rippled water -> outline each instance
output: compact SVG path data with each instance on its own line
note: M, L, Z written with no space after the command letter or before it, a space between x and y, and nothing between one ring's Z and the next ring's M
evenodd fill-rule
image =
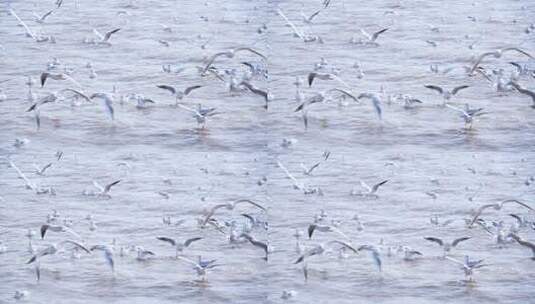
M290 301L302 303L432 302L527 303L535 297L533 263L528 250L513 243L498 246L482 228L467 229L464 221L477 206L513 197L534 204L530 176L534 175L535 113L526 97L513 92L496 92L483 77L467 77L461 68L446 74L430 72L429 64L438 64L440 69L469 65L473 56L511 44L535 53L534 34L523 32L535 18L535 5L530 1L333 1L307 26L299 13L312 14L322 1L134 1L67 1L41 25L33 21L32 11L43 14L54 6L52 1L10 1L13 9L34 30L56 37L57 44L34 42L7 12L5 0L0 15L0 80L13 79L0 85L8 99L0 104L0 241L8 250L0 256L0 303L11 303L16 289L29 291L26 301L34 303L226 303L280 303L283 289L297 293ZM111 243L114 238L118 246L138 245L154 252L156 257L142 263L132 256L116 257L116 275L111 273L100 254L85 255L73 260L68 253L42 258L42 279L37 283L33 268L25 264L30 257L25 236L28 227L37 230L54 210L75 222L72 227L88 245ZM341 220L340 228L355 245L409 246L424 254L414 261L404 261L401 255L383 256L383 273L377 272L367 253L339 259L336 252L310 259L308 282L296 264L294 228L305 230L322 208L329 214L326 221ZM72 75L88 93L100 92L141 93L156 103L138 110L133 103L115 104L115 121L110 121L101 102L72 106L68 100L41 106L41 129L37 132L27 96L26 76L37 78L54 56L60 60L59 70L74 69ZM397 103L383 103L383 121L377 119L370 102L334 102L310 106L308 131L304 129L301 115L295 112L295 76L305 78L322 56L328 61L327 72L334 67L355 92L379 92L382 86L387 92L408 94L424 102L409 110ZM247 92L229 93L224 84L211 77L202 78L191 68L178 74L162 72L162 64L171 64L172 69L202 65L203 59L217 52L238 46L252 46L268 55L269 81L257 77L253 82L273 95L267 112L260 97ZM247 244L230 245L226 236L212 229L198 229L196 220L205 208L243 197L261 200L268 208L269 233L257 228L252 234L274 247L268 263L261 259L262 251ZM451 239L466 235L473 237L451 253L459 260L465 253L490 265L475 272L475 283L465 284L462 270L455 264L440 258L440 248L422 239L425 235ZM202 284L188 264L172 259L174 250L154 237L163 235L181 238L204 236L184 252L187 256L217 259L219 264ZM435 84L450 87L465 84L471 86L452 99L453 105L483 107L488 114L475 120L474 130L463 130L463 120L453 111L439 106L443 99L422 85ZM156 84L172 84L182 88L196 84L205 85L183 101L194 107L199 102L220 112L200 131L189 112L171 106L175 99ZM7 162L8 157L33 181L56 190L56 195L32 193ZM276 12L277 7L308 34L321 36L324 43L300 41ZM360 27L372 32L387 26L389 30L378 38L378 47L349 44L352 37L361 38ZM484 219L514 223L511 212L533 217L520 208L509 204L501 211L485 212ZM93 27L104 33L119 26L122 30L111 37L112 47L83 44L84 38L94 38ZM514 70L508 60L532 65L525 58L509 52L500 59L485 60L484 67ZM121 178L108 200L85 195L84 191L95 191L92 180L104 184ZM360 180L373 184L387 178L389 182L379 189L376 200L349 194L361 190ZM246 70L238 62L245 60L259 62L258 58L243 52L234 58L215 61L218 68ZM300 181L321 193L306 194L295 188L276 162L280 161ZM259 213L247 206L215 214L218 219L244 221L241 212ZM38 96L67 87L67 82L48 80L45 88L33 87ZM338 85L335 81L316 80L312 88L302 85L306 95ZM321 160L324 150L332 153L309 177L302 174L301 162L308 167ZM36 239L33 244L39 248L68 236L51 231L44 240ZM305 246L338 238L336 234L318 232ZM444 227L434 226L428 221L432 215L456 221ZM180 226L164 226L161 216L187 220ZM33 173L33 164L41 165L53 164L43 177ZM535 241L534 230L523 228L521 236ZM91 232L86 215L91 214L99 227ZM365 77L359 79L353 64L359 60ZM533 89L533 78L526 76L519 82ZM98 76L92 80L86 62L91 62ZM352 218L357 214L365 227L361 232ZM22 148L13 146L16 138L29 140ZM55 152L63 151L63 159L56 161ZM172 28L172 32L163 31L162 23ZM284 139L293 143L288 147L281 145ZM424 193L437 193L435 200ZM267 32L257 32L265 23ZM170 42L167 48L157 40ZM434 48L425 40L437 42Z

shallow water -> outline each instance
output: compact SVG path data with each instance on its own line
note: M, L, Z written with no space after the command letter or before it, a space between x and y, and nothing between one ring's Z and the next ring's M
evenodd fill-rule
M283 289L297 292L290 301L297 303L390 303L404 301L411 303L477 302L482 303L529 303L535 295L535 275L529 250L512 243L499 246L481 228L467 229L464 221L477 206L513 197L535 205L533 184L524 183L534 174L535 111L529 107L529 98L513 92L498 93L481 77L467 77L460 68L446 74L431 74L429 64L437 64L442 68L469 65L472 56L513 44L534 53L534 33L523 33L535 17L535 4L530 1L334 1L309 24L304 26L299 12L310 14L321 6L321 1L247 1L134 1L67 1L41 25L33 22L32 11L43 13L53 7L52 1L11 1L12 8L31 28L56 37L57 44L33 42L3 6L0 16L0 80L13 79L0 85L8 99L0 104L0 239L8 251L0 255L0 303L12 303L15 290L28 290L27 303L177 303L280 303ZM75 222L72 227L88 245L117 242L118 246L138 245L155 252L155 257L142 263L133 256L116 257L116 275L111 274L100 253L71 259L69 253L42 258L42 279L37 283L32 267L25 264L30 257L25 236L28 227L37 230L54 210ZM363 244L406 245L424 254L414 261L404 261L401 256L383 257L383 273L377 272L367 253L339 259L336 252L309 259L309 280L305 282L300 268L292 263L296 259L294 229L305 230L322 208L329 214L327 220L342 220L340 227L356 247ZM81 83L85 92L111 92L114 85L121 94L140 93L156 102L145 109L137 109L133 103L115 104L115 121L110 121L101 102L71 106L69 99L41 107L41 129L37 132L27 96L26 76L37 78L54 56L66 67L73 69L72 77ZM356 93L385 91L407 94L424 101L410 110L397 103L383 103L383 121L378 120L369 101L319 104L309 107L309 127L305 131L300 113L295 113L295 76L305 78L323 56ZM251 46L268 55L269 79L257 78L253 82L273 95L267 112L260 97L247 92L229 93L224 84L211 77L202 78L192 69L177 74L162 72L162 64L172 64L172 68L201 66L203 58L235 46ZM257 229L252 234L274 247L267 264L262 258L262 251L247 244L230 245L226 237L213 229L198 229L196 219L210 206L244 197L261 201L268 207L269 231ZM473 237L451 252L458 259L467 254L490 265L475 272L475 284L463 284L464 274L455 263L439 259L441 248L422 239L425 235L451 239L466 235ZM199 283L191 266L173 259L174 249L154 238L163 235L183 239L200 235L205 238L184 251L187 256L216 259L221 265L209 273L207 283ZM220 112L200 131L189 112L171 106L175 98L155 85L172 84L180 88L196 84L205 85L183 100L193 107L199 102ZM471 85L451 100L457 106L483 107L488 114L476 119L473 130L463 130L464 122L455 111L441 107L442 97L422 85L437 84L448 88L463 84ZM276 11L278 6L297 25L325 41L305 43L294 36ZM8 157L33 181L56 190L56 196L31 192L7 162ZM502 211L486 211L483 218L513 224L512 212L534 218L516 205L506 205ZM372 32L387 26L389 30L378 38L379 47L350 44L351 37L361 38L359 28ZM122 30L111 37L112 47L83 44L84 38L94 38L93 27L104 33L119 26ZM534 65L523 57L509 52L500 59L485 60L484 67L514 70L508 60ZM121 178L121 183L112 188L110 200L82 194L94 190L92 180L105 184ZM390 181L379 189L377 198L365 198L349 194L361 190L360 180L373 184L385 179ZM238 62L245 60L260 62L257 57L242 52L233 59L216 60L216 67L244 69ZM300 181L322 193L306 194L295 188L276 162L280 161ZM218 219L244 221L241 212L261 214L253 208L243 207L215 214ZM38 96L70 86L67 82L48 80L45 88L33 87ZM340 85L333 81L316 80L312 88L302 85L306 95ZM68 235L49 232L45 240L35 239L36 248L65 239ZM332 154L309 176L302 174L301 162L309 167L321 160L324 150ZM336 234L316 232L307 246L337 238ZM186 220L181 226L163 225L163 215ZM34 174L33 164L41 165L53 164L43 177ZM456 220L446 227L430 225L430 216L439 215L439 221ZM535 240L535 231L525 227L520 233L527 240ZM99 228L92 232L85 217L91 213ZM365 75L361 80L352 66L359 60ZM90 80L86 62L91 62L98 76ZM533 79L526 75L519 82L533 89ZM353 215L358 214L365 230L358 231ZM19 149L13 145L16 138L30 140ZM60 162L53 156L58 150L64 153ZM281 145L284 139L293 141L289 148ZM435 200L424 193L431 191L439 195ZM171 26L172 32L165 32L160 24ZM169 48L158 43L162 39L169 42ZM267 32L256 32L265 23ZM438 42L435 48L425 40Z

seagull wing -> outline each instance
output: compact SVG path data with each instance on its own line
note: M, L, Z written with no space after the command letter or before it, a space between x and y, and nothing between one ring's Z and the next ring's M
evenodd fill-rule
M187 247L191 245L191 243L204 239L201 237L195 237L193 238L188 239L184 242L184 246Z
M103 39L104 42L107 42L111 37L114 33L116 33L121 30L121 28L117 28L117 29L112 30L106 33Z
M455 239L452 243L452 247L455 247L461 242L471 239L471 237L460 237L462 238Z
M240 47L235 49L234 48L234 53L236 53L242 51L247 51L254 54L259 56L265 60L267 59L267 57L261 53L249 47Z
M441 94L443 94L444 91L443 90L441 87L433 85L425 85L424 87L429 89L434 90Z
M196 86L191 86L186 88L184 91L184 95L188 95L191 91L204 87L200 85L194 85Z
M469 87L468 85L464 85L456 87L452 90L452 94L454 95L456 94L461 90L465 89Z
M172 245L172 246L176 246L177 244L175 240L171 238L165 237L157 237L158 240L166 242Z
M390 28L385 28L383 29L378 31L373 34L371 38L372 41L375 41L379 36L380 35L388 30Z
M67 244L70 244L83 250L87 253L89 254L91 253L90 250L80 243L77 242L72 240L65 240L59 243L58 242L58 247L61 246L63 246Z
M173 87L169 85L157 85L158 88L170 91L172 95L176 94L176 89Z
M379 187L387 183L390 180L386 180L382 181L374 185L371 190L373 192L371 193L376 193Z
M506 200L500 203L503 204L501 205L508 203L515 203L528 209L533 211L534 209L528 205L524 203L514 199L509 199L511 200Z
M116 185L121 182L121 180L117 180L113 182L106 185L104 189L104 193L105 193L109 192L114 185Z
M444 244L444 243L441 239L433 237L424 237L424 239L429 241L434 242L440 245L441 246L445 245Z
M233 202L233 204L234 206L241 203L247 203L252 205L264 211L267 209L261 205L260 204L248 199L241 199Z
M515 51L521 54L525 55L530 58L533 59L535 59L534 57L525 51L519 48L513 47L508 47L510 48L505 48L501 50L503 54L504 53L508 51Z

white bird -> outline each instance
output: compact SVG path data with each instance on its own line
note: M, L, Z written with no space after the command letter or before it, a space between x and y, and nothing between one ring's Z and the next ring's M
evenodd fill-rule
M535 110L535 92L528 90L522 87L517 83L513 81L510 82L510 83L518 92L531 98L532 99L532 103L531 108L534 108Z
M302 262L306 262L305 259L316 255L321 255L324 253L334 245L340 245L354 252L355 253L357 253L357 250L349 244L345 242L336 240L332 240L325 243L319 244L308 250L295 261L294 264L297 264Z
M69 233L79 239L81 238L79 234L74 231L70 228L64 225L57 225L45 224L41 226L40 231L41 237L43 240L45 236L47 232L47 231L60 232L64 232Z
M372 93L361 93L358 97L359 101L362 98L366 98L371 100L373 104L375 110L377 114L379 119L381 120L382 118L381 99L378 94Z
M101 251L103 254L105 259L107 264L108 264L112 271L112 273L115 273L114 253L114 251L112 247L107 245L95 245L90 248L90 251L96 251L94 250Z
M143 247L139 246L135 246L135 250L137 254L137 255L136 259L139 261L144 261L155 255L152 251L146 250Z
M35 170L36 168L35 174L42 176L44 176L46 170L52 166L52 163L49 163L44 166L40 168L35 164L34 165Z
M513 51L526 56L530 58L530 59L534 59L534 57L525 51L519 48L515 47L506 47L508 48L504 48L494 51L490 52L486 52L480 55L476 60L474 64L470 70L468 74L470 75L474 75L474 73L477 69L479 65L485 58L489 56L493 56L495 58L501 58L504 53Z
M238 52L242 52L246 51L256 55L264 59L264 60L268 60L267 59L264 55L257 51L249 47L239 47L237 48L231 49L227 51L219 52L215 54L208 59L207 63L201 73L202 74L204 75L218 57L224 56L228 58L233 58Z
M111 43L109 41L111 37L114 33L116 33L121 30L121 28L117 28L105 33L105 35L102 35L97 29L93 29L93 33L101 40L96 42L99 44L102 44L111 45Z
M478 220L479 216L483 213L483 211L489 208L493 208L495 210L501 210L505 204L514 203L521 206L526 208L532 211L534 211L534 209L528 205L515 199L509 199L503 201L499 203L487 204L480 206L475 212L474 216L468 225L469 228L473 227L474 223Z
M104 102L105 107L107 112L112 120L114 120L114 111L115 113L113 106L114 98L112 94L104 93L95 93L91 95L90 99L98 98L102 99Z
M386 32L390 28L385 28L383 29L382 29L373 33L374 34L369 34L368 32L363 29L360 29L361 33L365 36L367 40L365 43L367 44L378 45L378 44L376 41L380 35Z
M380 187L387 183L390 180L384 180L380 182L373 185L373 187L371 187L365 182L361 180L360 183L362 187L366 189L367 193L366 191L365 195L370 196L377 196L377 194L376 194L379 188Z
M104 187L97 182L98 181L93 181L93 185L100 191L97 195L97 196L108 197L106 198L111 198L111 195L110 197L109 193L112 187L120 183L121 181L122 180L117 180L110 183L105 186Z
M424 87L435 91L442 95L444 104L449 100L461 90L468 88L470 87L466 85L465 85L454 87L451 91L449 90L444 89L438 86L432 85L425 85Z
M192 243L203 239L202 237L196 237L188 239L184 241L179 241L172 238L166 237L157 237L158 240L166 242L170 244L175 247L176 251L176 256L178 259L179 253L183 252L183 250L191 245Z
M343 237L349 240L349 237L341 231L336 227L332 225L323 225L315 223L314 224L310 224L308 228L308 233L309 239L311 239L314 232L315 231L328 232L332 232L337 233Z
M163 89L169 91L172 95L176 96L176 101L178 104L178 100L182 100L185 96L189 95L192 91L204 87L200 85L196 85L188 87L185 90L181 91L174 87L170 85L157 85L158 88Z
M216 112L216 108L203 108L201 104L198 104L198 106L196 110L192 108L177 103L177 106L192 113L193 113L193 117L197 120L197 123L203 126L200 128L204 129L205 128L206 120L207 117L211 117L220 114L219 112Z
M468 129L472 128L473 120L476 116L477 117L487 114L486 112L482 112L484 108L471 109L468 104L465 104L465 108L463 111L463 109L446 104L446 107L452 109L461 113L460 117L464 119L465 123L465 128Z
M61 250L67 245L74 245L74 248L78 248L83 250L84 251L89 254L91 253L90 250L80 243L70 240L65 240L55 244L51 244L39 251L34 255L33 255L27 263L28 264L30 264L42 257L55 254Z
M350 86L338 76L332 73L324 73L313 72L309 73L307 78L308 80L309 88L313 83L314 79L329 80L335 80L339 82L346 87L349 88Z
M216 267L220 265L214 264L216 260L206 261L202 261L201 257L199 256L198 262L193 261L187 258L180 256L178 256L178 260L179 259L192 265L193 265L193 269L197 272L198 276L202 276L202 281L205 281L208 269L211 269Z
M465 261L460 261L456 259L450 257L446 257L446 260L447 259L458 264L462 266L461 269L465 272L465 276L469 277L469 281L472 281L473 270L476 269L481 268L488 265L481 263L484 261L483 259L475 261L471 261L469 257L470 256L465 255L464 260Z
M38 23L43 24L48 17L56 10L54 9L53 9L49 11L48 12L41 16L37 15L34 11L33 14L35 18L35 21Z
M356 102L358 102L358 98L356 97L351 93L347 91L340 89L336 88L332 88L325 91L320 92L310 97L298 106L294 111L295 112L301 111L303 110L310 105L317 103L322 103L331 100L331 96L329 96L333 93L342 93L343 96L346 96L352 99Z
M241 204L248 204L260 209L263 211L267 211L265 210L267 209L260 204L249 199L240 199L229 203L220 204L216 205L209 210L206 214L204 219L202 222L201 226L205 226L214 215L217 210L223 208L224 208L228 210L233 210L237 206Z
M455 247L460 243L467 240L471 239L471 237L463 237L455 239L451 242L447 242L439 238L433 237L424 237L425 240L436 243L443 248L443 257L445 257L451 250L451 249Z
M535 244L531 242L527 241L523 239L519 236L513 233L511 233L510 236L521 245L529 249L531 249L532 253L533 254L532 259L535 260Z
M358 250L359 252L365 250L365 251L369 251L375 264L379 271L380 273L382 270L382 262L381 258L380 253L376 247L375 246L367 245L363 245L358 248Z
M66 73L55 73L43 72L40 77L41 87L44 87L45 83L48 78L56 80L68 80L75 84L76 85L81 88L81 86L79 83Z
M36 110L36 109L44 104L49 103L56 102L64 94L68 92L74 93L76 96L80 96L81 97L88 102L91 102L90 98L83 93L83 92L68 88L67 88L54 92L53 92L43 97L33 104L26 111L28 112Z

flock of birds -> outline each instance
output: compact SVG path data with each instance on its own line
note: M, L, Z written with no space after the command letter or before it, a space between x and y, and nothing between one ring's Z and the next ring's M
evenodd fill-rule
M201 65L193 68L199 77L199 84L181 88L173 84L159 83L153 87L171 94L175 101L169 106L190 112L202 131L206 129L207 119L223 113L214 108L204 108L201 104L191 105L185 101L198 90L207 89L207 81L222 83L231 94L251 94L262 101L264 110L268 110L273 97L270 91L258 85L268 79L267 62L269 58L263 52L252 47L239 46L232 49L217 52L205 59ZM66 237L55 243L35 245L35 228L28 229L28 258L26 264L34 267L36 280L46 279L42 274L42 266L52 256L69 254L73 259L101 252L112 276L116 274L116 259L131 256L141 262L154 258L161 254L141 246L120 244L114 239L112 243L87 244L80 232L83 222L87 222L91 231L98 229L96 222L91 215L76 221L53 211L39 228L39 238L43 240L52 233ZM341 259L367 252L379 273L383 268L383 260L400 254L405 262L421 258L422 252L409 246L390 246L384 243L358 245L344 232L344 225L323 211L307 226L295 229L295 258L292 262L302 270L305 281L309 279L309 265L333 252ZM271 255L278 253L267 240L269 203L252 198L245 198L223 203L214 204L194 220L200 231L212 230L223 239L236 246L249 246L258 250L261 258L268 262ZM302 115L305 128L309 125L308 112L312 106L337 101L342 102L348 99L356 103L370 102L379 120L383 120L383 105L399 101L408 109L424 102L408 94L389 94L385 91L357 93L335 69L325 69L328 64L324 58L306 75L298 75L295 80L297 111ZM87 92L70 69L63 66L57 58L39 76L38 88L42 91L51 80L66 85L61 90L36 94L34 77L27 76L29 106L26 111L34 114L37 131L41 128L41 113L47 104L69 101L75 106L80 106L79 102L91 104L100 99L111 120L115 119L115 105L133 101L139 109L156 104L155 100L138 93L122 94L115 88L110 92ZM526 236L535 229L535 222L528 217L534 210L534 204L513 198L494 203L482 205L464 220L467 233L472 229L481 229L490 235L499 246L517 245L530 250L535 261L535 243L528 241ZM480 54L470 65L460 67L468 77L478 77L489 83L489 87L496 91L522 95L531 101L531 107L535 109L535 92L526 88L535 78L535 72L520 62L509 62L514 69L510 74L505 69L494 69L492 64L510 54L534 61L531 51L520 47L506 47ZM200 234L180 240L171 235L156 236L155 240L169 245L174 251L170 257L190 265L199 277L199 282L206 282L208 272L215 268L224 267L224 261L206 260L201 256L189 255L197 243L206 241ZM472 236L462 235L452 240L446 240L438 235L422 236L422 242L430 242L441 248L439 259L458 265L465 275L468 283L474 282L474 270L490 266L484 260L453 253L453 249L471 240ZM447 88L435 84L426 84L421 88L435 91L442 99L438 107L458 112L465 124L466 132L470 131L476 118L490 114L482 108L472 108L466 103L462 107L452 101L469 88L468 84ZM305 32L304 27L292 22L281 9L275 11L287 25L291 34L305 43L325 43L322 37ZM85 38L83 43L98 47L106 47L113 51L113 38L123 32L123 28L114 28L103 34L94 28L94 38ZM12 7L8 12L24 30L26 36L36 43L59 43L55 37L37 32L17 15ZM349 43L365 47L380 48L381 37L389 34L390 28L384 28L370 34L363 29L360 38L353 38ZM38 194L56 195L54 188L43 188L32 178L27 176L12 160L8 159L10 166L24 182L26 188ZM94 181L95 191L87 191L83 194L101 199L112 199L113 188L121 186L121 180L115 180L103 186ZM381 187L388 187L388 180L383 180L371 186L361 181L362 190L351 194L376 199ZM295 188L307 194L318 193L322 189L312 189L300 182L279 160L278 165ZM303 24L313 29L315 19L331 7L331 0L325 0L312 15L303 15ZM510 213L513 223L509 225L502 221L493 221L494 211L509 210L511 205L527 212ZM63 9L63 0L57 0L52 9L42 15L35 15L34 22L44 27L57 10ZM308 95L301 90L305 83L302 78L306 78L306 85L311 89L316 82L323 81L336 84L325 90ZM327 242L309 245L302 241L304 228L310 241L318 232L333 236ZM51 162L42 167L36 167L34 175L43 176L56 165ZM303 175L309 175L328 158L330 153L325 152L321 161L309 168L304 167ZM161 221L168 226L181 226L185 221L173 222L171 218L165 216ZM281 297L286 299L296 295L292 290L284 290ZM365 228L359 218L354 217L358 231ZM431 224L444 226L450 223L439 223L438 218L431 218ZM431 66L431 72L448 74L435 66ZM243 68L226 68L226 64L237 63ZM8 252L6 245L0 242L0 253ZM17 290L15 296L18 300L27 293ZM98 77L89 62L90 77ZM365 76L359 64L355 64L361 78ZM7 84L12 79L0 79L1 86ZM15 146L24 145L26 141L18 139ZM57 162L62 160L62 151L56 154ZM9 99L2 92L0 102ZM240 61L243 56L257 60ZM265 25L258 32L266 31L269 26ZM239 210L238 220L232 210ZM164 73L172 69L163 65ZM172 31L169 27L163 26L164 31Z

